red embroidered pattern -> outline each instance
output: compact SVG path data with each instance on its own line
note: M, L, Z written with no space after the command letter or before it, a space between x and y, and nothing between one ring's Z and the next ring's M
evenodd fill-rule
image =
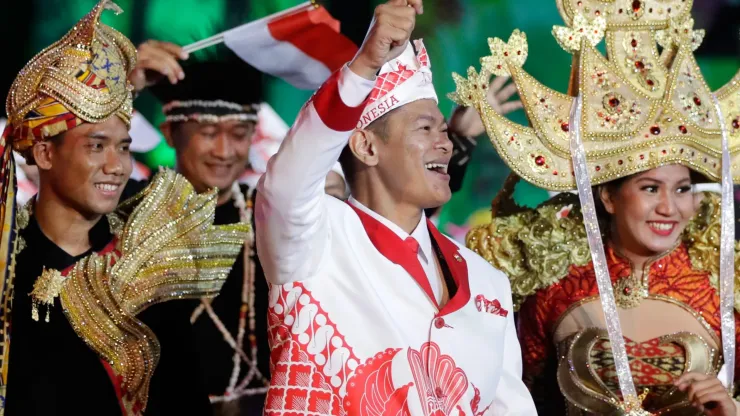
M345 415L344 409L341 404L340 391L352 369L351 364L359 362L351 349L326 313L305 287L299 283L281 286L277 305L271 306L268 316L269 329L268 334L271 351L271 384L268 391L265 407L265 415L299 415L320 414Z
M437 343L424 343L418 352L409 348L408 359L419 394L423 399L422 405L426 416L441 416L451 414L455 404L459 402L468 388L469 383L463 370L457 367L453 359L448 355L442 355Z
M392 415L397 416L410 415L408 407L408 390L414 383L407 384L398 388L394 386L391 372L392 360L401 349L390 349L377 354L358 367L354 376L350 379L347 389L347 395L344 401L344 408L348 414L364 416L373 416Z
M649 395L659 397L673 387L673 382L684 373L686 361L684 348L676 343L661 344L658 338L639 343L633 341L625 337L627 353L630 358L630 366L635 384L639 392L649 388ZM608 340L599 339L590 352L590 359L596 372L608 388L620 397L622 397L618 387L618 381L610 344Z
M487 300L483 295L477 295L475 299L475 303L476 307L479 312L485 312L504 317L507 317L509 312L501 306L500 301L496 299L492 301Z
M407 68L407 66L403 64L398 64L398 71L389 72L379 76L374 87L369 96L368 105L370 105L376 101L381 99L415 74L416 71Z
M438 345L430 342L424 343L419 350L408 349L406 359L414 381L401 386L395 386L392 377L393 360L402 349L388 349L358 365L359 361L337 328L309 291L300 282L280 287L277 302L271 305L268 318L271 353L272 375L265 406L265 415L320 415L403 416L410 415L408 404L409 390L415 385L425 416L439 416L451 414L457 404L464 396L469 386L466 375L455 363L451 356L442 354ZM471 404L475 412L480 401L480 393L476 390L476 395Z
M525 381L530 386L534 379L541 374L547 358L554 354L554 347L550 337L554 325L563 313L574 303L589 296L599 295L592 264L581 267L571 266L569 275L558 283L538 292L523 304L520 313L519 335L523 354ZM667 296L687 304L702 316L719 337L720 331L719 298L717 292L709 280L708 273L692 270L687 248L682 244L668 255L654 262L649 269L649 293ZM605 246L612 283L631 275L631 267L629 262L615 253L611 246ZM736 334L740 334L740 328L736 311ZM736 368L740 369L740 360L736 360ZM740 348L740 337L738 337L738 348Z
M418 71L413 69L409 69L405 64L398 64L398 70L389 72L378 76L374 87L369 96L368 106L386 96L397 87L417 73ZM418 60L422 67L430 67L429 57L426 49L420 41L414 41L417 51L416 59Z

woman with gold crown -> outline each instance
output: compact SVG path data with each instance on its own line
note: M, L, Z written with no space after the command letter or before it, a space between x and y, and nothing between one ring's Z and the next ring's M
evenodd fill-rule
M523 352L525 380L539 403L540 414L673 415L740 415L740 407L730 398L736 381L737 309L740 303L734 300L735 271L732 183L740 180L735 164L740 160L740 75L714 94L705 83L693 55L704 34L693 29L690 0L636 1L556 0L567 26L554 28L553 33L560 45L573 55L573 69L568 96L548 89L522 70L527 54L526 35L516 30L509 40L489 39L492 55L482 59L481 74L471 67L467 79L454 74L458 88L452 99L479 110L495 148L518 176L533 184L554 191L577 190L577 195L565 192L531 211L514 206L508 198L516 177L494 201L492 224L470 231L466 244L509 275L519 305L519 334ZM485 87L491 74L512 76L532 126L522 127L495 113L485 101ZM693 193L693 184L701 178L722 181L722 195ZM605 37L607 58L595 48Z

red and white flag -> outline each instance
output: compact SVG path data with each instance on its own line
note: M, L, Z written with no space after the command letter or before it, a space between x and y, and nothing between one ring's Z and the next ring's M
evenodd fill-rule
M326 9L306 3L302 5L232 29L223 34L224 43L244 61L263 72L283 79L297 88L315 90L335 71L353 58L358 49L352 41L340 33L340 23L330 15Z

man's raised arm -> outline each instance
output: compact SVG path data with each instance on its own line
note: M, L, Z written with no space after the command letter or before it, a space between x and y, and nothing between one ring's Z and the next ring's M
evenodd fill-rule
M325 207L324 180L346 145L360 118L366 100L374 85L375 75L384 64L402 53L414 27L416 14L422 12L422 0L392 0L376 9L375 16L364 43L351 63L330 77L302 109L277 154L270 159L266 172L259 182L255 209L257 244L257 250L267 278L271 283L282 284L305 279L316 274L326 253L330 238L327 214Z

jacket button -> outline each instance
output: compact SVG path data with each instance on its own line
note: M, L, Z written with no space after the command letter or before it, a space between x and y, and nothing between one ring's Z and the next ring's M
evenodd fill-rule
M442 317L438 317L434 320L434 324L437 329L440 329L444 327L445 325L445 321Z

